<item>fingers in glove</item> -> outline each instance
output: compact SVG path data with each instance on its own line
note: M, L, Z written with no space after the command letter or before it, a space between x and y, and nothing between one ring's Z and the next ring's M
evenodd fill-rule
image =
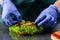
M52 28L56 26L57 25L57 21L55 22L51 25Z
M43 26L47 24L47 21L48 23L51 19L50 15L47 15L45 19L39 23L38 22L38 26Z
M9 23L9 21L5 19L4 22L6 25L11 26L12 25L10 21Z
M42 16L38 16L34 23L37 24L45 19L47 17L44 15Z
M13 24L11 25L18 23L18 21L16 20L9 19L9 21Z
M46 27L47 27L51 26L54 22L54 18L53 18L47 23Z
M51 21L48 22L46 26L47 27L52 27L56 24L58 23L56 22L55 21L53 17L51 20Z
M16 16L16 17L19 22L22 20L22 17L18 11L17 10L12 13Z

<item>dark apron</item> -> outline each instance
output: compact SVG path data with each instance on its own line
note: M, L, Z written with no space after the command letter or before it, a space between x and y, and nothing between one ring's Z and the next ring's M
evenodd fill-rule
M14 3L18 10L21 14L23 19L29 21L34 21L40 13L42 11L46 8L51 4L52 4L57 0L12 0L13 4Z

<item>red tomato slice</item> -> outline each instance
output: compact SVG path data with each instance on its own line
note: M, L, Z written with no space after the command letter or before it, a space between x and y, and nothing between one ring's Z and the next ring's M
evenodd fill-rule
M55 37L60 40L60 31L56 32L54 32L51 36Z

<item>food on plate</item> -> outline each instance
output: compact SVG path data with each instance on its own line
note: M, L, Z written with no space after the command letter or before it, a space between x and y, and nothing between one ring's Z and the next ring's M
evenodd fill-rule
M36 28L38 27L33 23L35 22L25 21L23 19L23 21L17 24L10 27L9 26L9 31L12 32L16 33L17 34L23 35L28 34L32 35L36 33L41 32L43 29L43 27Z
M58 32L54 32L51 36L51 39L54 40L60 40L60 31L56 31Z

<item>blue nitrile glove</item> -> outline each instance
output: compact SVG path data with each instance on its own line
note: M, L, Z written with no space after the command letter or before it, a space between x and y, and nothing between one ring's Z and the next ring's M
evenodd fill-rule
M57 16L58 12L57 8L53 5L50 5L50 6L41 12L41 13L37 18L34 23L39 26L44 26L46 28L53 28L55 24L56 26L57 22Z
M10 26L19 22L22 21L22 18L20 14L15 6L11 1L12 0L3 0L2 3L2 7L3 9L2 14L2 18L4 22L7 26ZM14 18L11 16L14 15Z

